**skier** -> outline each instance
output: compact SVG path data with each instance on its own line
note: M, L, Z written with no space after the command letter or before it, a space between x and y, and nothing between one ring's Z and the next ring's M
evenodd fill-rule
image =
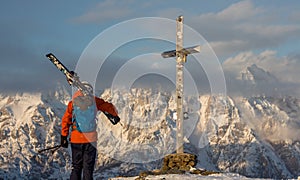
M113 104L109 103L98 97L94 96L84 95L79 91L76 91L73 96L72 101L70 101L63 117L61 125L62 126L61 133L61 146L68 149L68 137L70 128L71 126L70 140L71 144L72 156L72 171L70 177L71 180L80 179L83 171L83 179L93 179L93 173L97 151L96 146L97 142L96 121L96 117L97 111L101 111L105 113L105 114L114 125L118 123L120 119L116 110ZM93 87L87 82L81 82L90 92L90 94L93 94Z

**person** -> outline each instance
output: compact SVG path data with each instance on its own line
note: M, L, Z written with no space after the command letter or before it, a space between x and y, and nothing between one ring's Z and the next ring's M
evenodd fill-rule
M84 96L79 90L74 93L72 100L69 102L65 113L62 118L61 129L61 146L68 149L68 141L71 141L72 161L72 171L70 177L71 180L81 179L82 174L84 179L93 179L93 174L97 151L96 146L97 142L96 119L97 111L102 111L109 119L114 125L118 123L120 119L116 110L113 104L109 103L98 97L89 95ZM87 81L82 83L91 94L93 94L93 88ZM68 140L69 132L71 131L69 140Z

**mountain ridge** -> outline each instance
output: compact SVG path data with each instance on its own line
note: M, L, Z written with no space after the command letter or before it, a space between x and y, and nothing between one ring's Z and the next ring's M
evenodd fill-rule
M198 97L186 97L184 102L189 119L184 120L185 125L185 151L198 155L198 168L237 173L248 177L265 178L297 178L300 174L300 145L299 136L300 123L298 118L300 113L300 100L292 97L239 97L202 95ZM98 117L99 138L98 145L98 157L95 176L101 179L122 175L136 175L142 170L159 168L162 156L175 152L176 123L174 117L176 107L174 94L142 89L134 89L130 92L114 91L107 90L102 93L101 97L115 104L119 112L124 128L120 125L112 126L101 113ZM43 177L64 178L68 177L71 168L70 155L70 149L61 149L53 154L49 152L41 155L35 154L38 150L58 144L60 135L60 120L66 108L66 104L70 99L69 93L63 88L59 88L53 92L32 94L28 93L19 93L14 96L0 95L0 109L1 113L0 120L1 137L0 154L0 176L10 178L20 178L29 179L33 177ZM293 134L287 134L274 138L282 128L294 130ZM44 172L43 176L38 172Z

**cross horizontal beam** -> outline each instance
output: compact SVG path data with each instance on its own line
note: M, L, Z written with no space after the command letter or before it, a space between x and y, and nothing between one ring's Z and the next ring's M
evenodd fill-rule
M179 53L181 53L186 56L186 55L194 53L196 53L200 52L200 47L198 44L197 46L193 46L191 47L185 48L179 51ZM164 52L161 54L163 58L175 57L176 55L176 50L170 50L172 51L168 51Z

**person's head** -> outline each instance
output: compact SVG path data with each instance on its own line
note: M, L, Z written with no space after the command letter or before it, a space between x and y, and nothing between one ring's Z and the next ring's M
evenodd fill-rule
M89 83L86 81L82 81L82 83L92 95L93 92L93 86Z

